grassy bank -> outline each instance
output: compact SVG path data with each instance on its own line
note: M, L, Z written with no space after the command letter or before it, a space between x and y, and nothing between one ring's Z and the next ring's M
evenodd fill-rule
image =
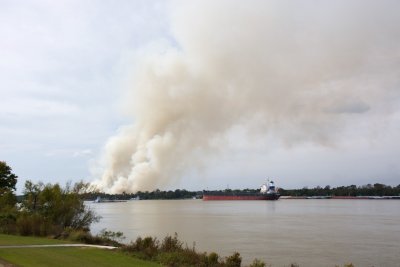
M0 248L0 258L18 266L34 267L45 266L59 266L61 263L63 266L80 267L84 266L87 267L98 266L102 267L113 266L132 266L155 267L159 267L160 265L154 262L144 261L125 254L119 251L114 251L92 248L60 247L54 248ZM5 235L0 235L0 245L30 245L34 244L38 245L51 244L64 244L69 242L51 239Z
M70 244L74 242L65 241L56 239L40 238L28 236L20 236L12 235L0 234L0 246L9 245L41 245L62 244Z
M86 267L97 266L101 267L114 266L127 266L158 267L163 266L174 267L187 266L210 267L242 267L240 253L235 253L228 257L221 257L215 253L199 253L193 248L187 248L176 236L168 236L161 240L149 237L143 238L139 238L128 245L123 246L115 250L101 249L89 247L46 247L24 248L1 248L1 246L14 245L39 245L70 244L74 242L44 238L9 235L0 234L0 266L2 266L3 260L17 266L26 267L53 266ZM254 260L248 267L270 267L270 265L258 260ZM286 266L289 267L299 267L299 265L293 263ZM355 267L351 264L346 264L342 267Z

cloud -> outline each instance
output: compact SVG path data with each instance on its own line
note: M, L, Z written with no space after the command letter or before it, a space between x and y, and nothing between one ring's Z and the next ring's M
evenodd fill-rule
M363 102L352 101L349 101L345 102L336 104L336 106L329 107L326 109L328 112L339 113L352 113L359 114L367 112L370 110L370 106Z
M84 157L91 156L93 153L94 152L90 149L85 149L83 150L74 152L73 155L73 157Z
M6 103L2 104L0 108L0 112L2 116L11 118L15 119L19 117L20 118L39 117L60 116L73 116L80 112L79 107L73 104L56 101L44 100L40 99L28 98L30 99L20 97L20 98L9 99ZM20 105L15 105L16 102Z
M27 1L23 3L3 0L0 4L0 38L0 92L2 104L0 110L0 158L11 160L15 169L20 171L20 177L41 177L41 179L64 179L62 176L89 177L88 162L84 160L74 161L70 158L74 150L97 149L124 119L115 108L126 60L130 62L130 54L139 46L156 37L162 36L164 16L163 3L158 1L120 1L118 5L104 2L82 1ZM49 151L70 151L58 154L57 159L64 164L52 164L59 167L58 173L64 173L57 178L56 169L50 174L35 168L29 168L27 162L34 161L37 166L43 166L49 159L43 156Z

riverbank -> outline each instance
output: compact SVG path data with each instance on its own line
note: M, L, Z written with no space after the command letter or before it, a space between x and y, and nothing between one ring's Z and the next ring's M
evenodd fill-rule
M63 266L76 267L98 267L129 266L158 267L162 265L160 265L154 262L137 259L118 250L112 250L96 247L89 247L85 244L78 244L66 241L53 239L32 237L26 237L0 234L0 263L4 266L53 267L51 266L59 266L61 262ZM36 247L23 247L28 245L35 245ZM48 247L37 247L46 245ZM11 247L6 248L6 246L15 246ZM70 248L68 245L74 245Z
M118 248L106 246L99 246L73 243L66 241L53 239L32 237L26 237L0 234L0 267L7 267L23 266L32 267L47 267L62 265L73 267L79 267L83 266L88 267L135 266L148 267L171 266L202 266L241 267L241 259L240 254L236 252L232 256L221 259L217 253L199 253L193 248L184 247L182 242L178 240L176 234L174 237L168 236L160 242L155 238L146 237L145 239L139 238L134 242L129 245ZM272 266L256 259L248 266L253 267L261 267ZM287 266L294 267L299 267L298 264L293 263ZM355 267L351 264L346 264L342 267ZM162 265L157 261L162 260ZM159 257L153 257L158 254Z

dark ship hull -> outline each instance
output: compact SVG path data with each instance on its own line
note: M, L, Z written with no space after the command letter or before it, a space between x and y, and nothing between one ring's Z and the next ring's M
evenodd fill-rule
M268 181L268 183L262 185L259 192L231 192L233 191L217 192L203 191L203 200L207 201L212 200L279 200L280 195L276 189L273 181Z
M270 194L264 194L260 193L252 194L236 194L230 193L232 194L226 193L210 193L204 192L203 195L203 199L204 201L217 200L278 200L280 196L281 195L276 193Z

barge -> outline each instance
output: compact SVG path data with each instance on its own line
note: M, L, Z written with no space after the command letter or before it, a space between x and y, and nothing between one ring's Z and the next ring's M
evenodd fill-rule
M272 180L261 186L260 191L255 193L247 192L217 192L203 191L203 201L224 200L278 200L280 196Z

